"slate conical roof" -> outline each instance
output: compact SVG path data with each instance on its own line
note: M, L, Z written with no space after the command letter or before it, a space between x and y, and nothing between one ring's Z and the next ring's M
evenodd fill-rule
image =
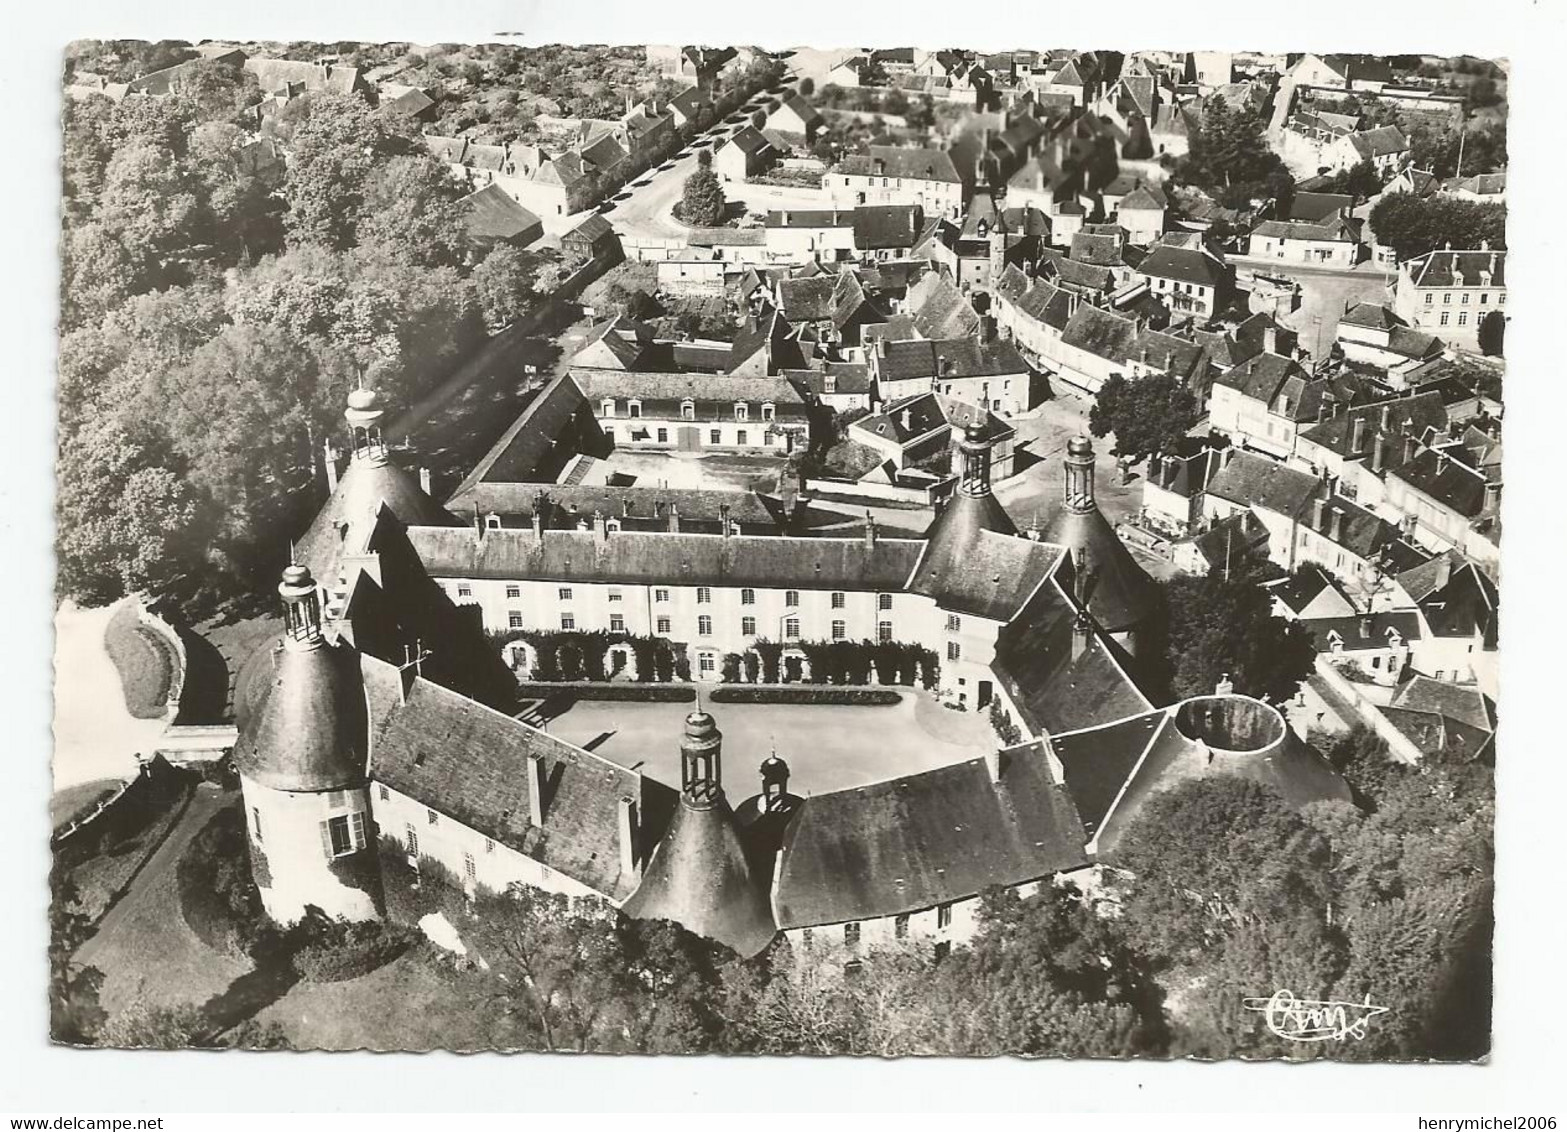
M694 778L689 757L693 742L716 750L718 733L711 716L698 710L687 717L685 788L673 819L656 849L639 887L621 908L623 912L638 919L663 919L679 923L691 932L720 942L747 958L768 947L777 931L769 900L767 879L754 876L736 830L731 809L715 778Z
M1018 535L1017 527L991 489L989 478L990 440L982 436L977 429L963 429L958 444L961 463L960 483L953 495L942 507L926 532L928 548L921 572L937 571L939 576L945 578L961 571L963 562L984 531L1009 536Z
M1132 629L1152 615L1157 607L1156 585L1134 558L1093 500L1093 449L1086 437L1076 437L1068 444L1066 500L1054 513L1043 532L1043 539L1068 549L1074 568L1085 561L1088 567L1082 590L1092 617L1106 630L1112 633Z
M364 781L367 746L367 714L357 652L344 643L329 643L321 633L319 596L311 572L298 565L290 565L279 588L285 603L285 632L283 642L261 649L242 669L236 689L236 713L239 736L233 752L239 771L254 782L279 790L309 792L344 788Z

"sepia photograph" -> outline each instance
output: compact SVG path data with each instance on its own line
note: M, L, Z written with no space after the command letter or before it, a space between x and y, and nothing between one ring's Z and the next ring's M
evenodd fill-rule
M47 1040L68 1050L477 1051L659 1055L1477 1063L1491 1058L1508 257L1510 60L1488 54L1362 52L1324 27L1285 50L1162 49L1131 19L1056 44L1034 26L1009 47L1004 19L945 46L890 20L880 41L841 47L837 28L798 21L796 48L731 41L601 45L502 33L461 42L222 38L81 38L60 47L52 792L49 801Z

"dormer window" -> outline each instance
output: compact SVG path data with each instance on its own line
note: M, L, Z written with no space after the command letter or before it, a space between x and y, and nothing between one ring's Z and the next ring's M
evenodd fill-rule
M695 406L693 400L688 398L682 401L680 411L682 420L695 420Z
M614 398L607 398L603 400L601 407L601 415L606 418L613 418L616 414Z
M748 405L744 402L736 402L734 408L735 420L739 422L744 422L748 420Z
M774 420L775 406L769 402L764 402L761 407L762 421L770 421Z
M640 419L642 415L642 408L640 400L632 400L628 402L628 413L630 418L635 419Z
M490 513L485 518L485 525L487 530L500 530L502 525L500 515L495 513Z

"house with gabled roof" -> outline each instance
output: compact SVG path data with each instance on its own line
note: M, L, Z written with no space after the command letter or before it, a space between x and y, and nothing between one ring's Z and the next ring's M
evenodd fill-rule
M783 97L778 107L766 119L764 129L770 133L776 133L795 146L810 146L827 123L820 112L798 93L790 93Z
M1032 384L1030 368L1012 345L1002 340L981 342L973 337L893 342L880 338L866 356L876 383L879 398L896 401L929 389L1007 417L1019 415L1032 407Z
M999 332L1008 337L1026 358L1059 365L1061 336L1079 300L1077 295L1047 280L1032 278L1016 265L1009 265L1002 274L993 292L993 311Z
M1459 764L1494 761L1495 705L1493 698L1477 687L1451 684L1416 673L1401 685L1387 704L1373 707L1384 724L1376 729L1388 743L1393 755L1411 763Z
M1310 376L1297 360L1266 350L1216 375L1208 404L1211 428L1243 446L1286 460L1294 453L1299 432L1311 424L1331 416L1342 407L1371 399L1370 382L1347 374Z
M1400 516L1409 527L1411 536L1435 552L1457 549L1492 570L1499 560L1500 512L1503 483L1499 441L1475 430L1469 430L1462 438L1432 437L1386 477L1385 509Z
M1490 323L1505 321L1507 253L1482 242L1479 248L1471 250L1436 249L1400 263L1394 290L1393 310L1409 325L1420 331L1437 335L1446 342L1477 350L1482 328Z
M771 167L777 159L778 153L761 131L748 122L733 134L714 154L713 170L724 181L743 182Z
M1497 694L1498 623L1499 595L1495 581L1475 562L1455 549L1436 554L1428 561L1397 574L1397 590L1390 603L1396 607L1416 609L1421 619L1421 638L1411 662L1415 670L1438 681L1476 684L1492 698Z
M871 145L865 153L848 155L823 174L823 188L835 206L898 204L918 204L928 216L957 216L967 196L967 188L950 155L943 149Z
M1136 274L1147 281L1155 294L1175 312L1208 318L1218 312L1228 300L1233 289L1234 273L1223 257L1198 238L1176 242L1167 238L1151 248L1136 268Z
M1349 307L1341 317L1336 330L1336 339L1346 358L1386 370L1390 381L1398 384L1410 370L1444 354L1445 346L1440 337L1411 328L1387 306L1363 302Z

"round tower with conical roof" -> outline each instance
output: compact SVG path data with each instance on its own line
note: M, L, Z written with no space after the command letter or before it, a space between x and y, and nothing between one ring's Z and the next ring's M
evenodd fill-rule
M281 924L295 923L312 904L333 917L357 920L380 918L380 885L366 771L367 719L357 654L345 644L329 642L323 634L320 592L308 567L292 563L284 572L278 590L283 603L284 631L281 641L247 667L236 699L240 736L233 751L241 782L253 874L269 917Z
M1079 435L1069 440L1063 464L1065 472L1062 502L1043 532L1045 541L1061 545L1069 551L1067 580L1076 599L1085 604L1092 617L1122 645L1136 654L1140 630L1146 629L1157 614L1158 604L1155 583L1132 555L1098 507L1095 495L1095 454L1090 438Z
M742 844L733 814L722 789L721 770L722 735L711 715L699 708L687 715L681 743L682 781L680 801L670 825L657 846L636 892L622 905L622 911L635 918L671 920L696 933L718 941L747 957L762 951L777 933L769 898L769 878L758 875Z

